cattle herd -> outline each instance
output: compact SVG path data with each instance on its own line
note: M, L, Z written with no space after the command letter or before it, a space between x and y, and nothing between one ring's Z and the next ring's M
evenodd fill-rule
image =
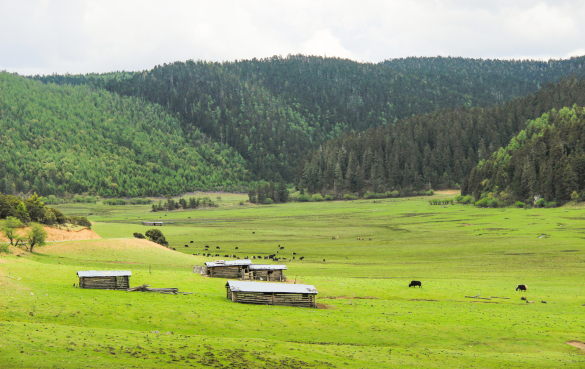
M284 257L276 257L276 254L272 254L267 256L257 255L252 255L251 259L279 261L280 259L285 261L288 259ZM528 288L526 284L517 284L516 291L526 292ZM418 281L412 280L408 287L417 287L422 288L422 282ZM222 255L219 254L203 253L202 256L209 257L219 257ZM230 255L224 253L223 257L230 257L236 259L240 259L242 258L234 254ZM205 244L205 251L209 251L209 246ZM278 250L282 250L285 248L278 245ZM299 260L304 260L305 256L297 258ZM244 259L250 259L250 256L245 256ZM296 256L293 256L291 260L296 260ZM297 255L297 253L293 251L292 255ZM220 247L216 245L216 249L220 249ZM365 240L362 238L358 238L358 240ZM201 255L201 253L197 253L196 256ZM335 236L331 239L338 239ZM326 259L322 259L323 262L326 262ZM185 247L190 247L186 243ZM238 246L234 248L238 251ZM192 239L189 243L193 243ZM545 300L541 302L546 303ZM373 240L370 237L369 240ZM523 300L527 300L524 297ZM276 252L278 255L279 251ZM253 234L256 232L252 232Z

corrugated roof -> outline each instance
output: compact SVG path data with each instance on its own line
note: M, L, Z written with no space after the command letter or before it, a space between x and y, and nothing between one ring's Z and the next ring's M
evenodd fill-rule
M207 262L204 264L208 267L212 267L231 266L250 265L252 264L251 260L247 259L242 259L244 260L221 261Z
M228 281L227 284L232 292L248 292L271 293L291 293L314 294L318 293L314 286L310 285L294 284L270 283L253 282L235 281Z
M287 267L284 265L265 265L253 264L249 266L250 270L287 270Z
M80 277L99 277L118 276L130 276L133 274L129 271L95 271L92 270L88 271L78 271L77 274Z

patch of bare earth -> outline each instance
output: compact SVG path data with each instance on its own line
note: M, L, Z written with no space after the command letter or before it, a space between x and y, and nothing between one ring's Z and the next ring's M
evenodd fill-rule
M99 235L90 229L84 228L78 230L70 229L59 229L45 226L45 231L46 229L48 235L46 241L74 241L83 240L102 239ZM18 234L24 237L29 229L29 227L18 229ZM9 240L2 236L0 236L0 242L9 242Z
M316 303L317 308L320 309L334 309L334 307L330 305L320 303Z
M575 340L573 341L567 341L566 344L579 348L582 350L585 350L585 343L580 341L575 341Z
M123 250L127 249L138 250L146 250L154 248L158 248L172 253L173 251L165 247L145 239L137 239L133 238L131 239L114 239L100 240L92 242L90 246L88 244L75 242L59 243L51 244L37 250L39 253L63 253L72 252L80 250L91 250L104 249Z
M446 190L438 190L434 191L435 194L440 195L457 195L461 193L461 190L453 189L448 189Z

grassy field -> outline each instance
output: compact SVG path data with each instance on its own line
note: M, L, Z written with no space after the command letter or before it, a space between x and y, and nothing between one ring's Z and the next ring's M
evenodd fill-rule
M22 257L0 255L0 367L89 368L123 367L134 368L170 366L177 367L255 368L372 368L397 367L460 368L585 368L585 351L566 342L585 342L585 209L574 207L551 209L480 209L470 206L431 206L425 198L287 204L265 206L239 205L246 195L210 194L211 199L221 195L220 208L151 214L149 206L62 205L58 208L69 215L89 215L101 240L55 242ZM191 272L193 266L228 255L263 256L278 252L288 267L288 280L316 285L320 309L242 305L225 299L225 280L205 278ZM147 283L155 287L175 287L194 294L176 296L131 292L74 289L77 270L132 270L131 286ZM146 232L141 220L160 220L167 223L160 228L175 251L132 238L132 232ZM205 244L221 257L208 258L194 255L203 252ZM464 298L478 295L510 298L486 300ZM422 281L423 289L407 288L412 279ZM514 292L519 282L530 286L527 293ZM534 304L519 300L522 295Z

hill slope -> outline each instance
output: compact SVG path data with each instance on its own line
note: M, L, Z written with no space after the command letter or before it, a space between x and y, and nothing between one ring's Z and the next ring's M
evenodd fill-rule
M417 189L451 187L463 183L464 179L480 160L489 158L492 153L508 143L510 139L527 126L525 121L538 118L546 111L576 104L585 107L585 80L570 78L543 88L534 95L516 99L490 109L476 108L447 109L425 115L419 115L358 134L349 134L329 142L320 149L309 153L302 161L296 182L311 192L323 191L354 192L368 190L379 192L397 189Z
M467 187L462 188L462 194L472 194L479 199L482 195L493 192L496 197L501 196L503 190L512 196L512 201L519 200L532 203L534 196L540 196L547 201L564 202L571 200L571 196L584 200L585 192L585 113L583 108L575 106L571 109L565 108L559 111L554 110L533 121L518 135L512 139L508 146L493 154L488 160L482 161L471 173Z
M122 97L103 90L95 90L88 86L67 86L47 85L3 72L0 76L0 144L4 151L0 158L0 192L9 193L36 191L42 195L90 192L105 196L136 196L174 194L200 189L230 188L241 185L247 179L242 157L226 146L208 141L197 129L191 133L189 142L183 137L179 121L154 104L142 102L135 98Z
M37 77L41 80L69 84L90 83L124 95L137 96L159 104L181 117L183 130L188 136L195 128L236 149L247 161L251 170L261 178L278 181L280 176L289 181L293 180L298 161L307 151L350 130L362 131L417 114L429 113L438 109L453 108L464 105L486 107L537 91L540 86L571 74L585 75L584 57L545 62L533 61L507 61L455 58L412 58L389 60L378 64L362 63L342 59L298 55L218 63L186 61L158 66L149 71L121 76L57 76Z

